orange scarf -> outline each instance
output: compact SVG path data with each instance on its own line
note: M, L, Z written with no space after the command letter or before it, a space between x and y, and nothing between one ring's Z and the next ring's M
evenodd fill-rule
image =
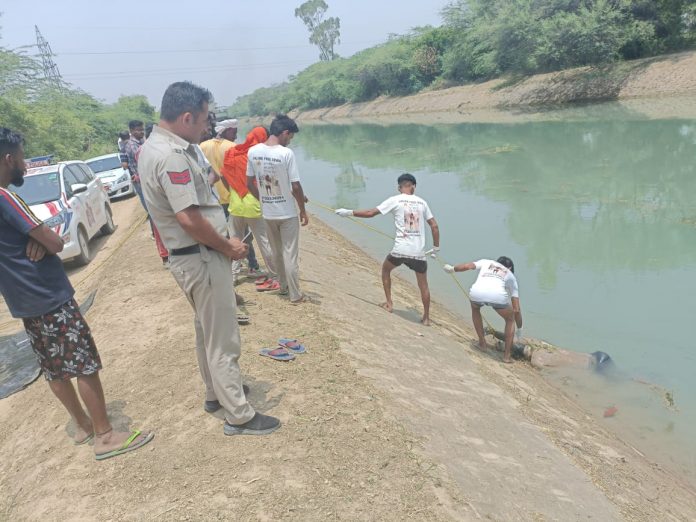
M244 198L248 192L246 170L247 170L248 154L249 149L256 144L265 142L267 138L267 131L262 127L256 127L248 133L245 142L229 149L225 154L224 161L221 173L231 188L238 194L240 198Z

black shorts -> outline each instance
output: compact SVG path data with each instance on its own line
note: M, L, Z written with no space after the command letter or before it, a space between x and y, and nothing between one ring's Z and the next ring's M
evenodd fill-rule
M83 317L75 300L72 299L59 308L42 316L24 319L24 325L34 351L38 358L39 364L47 380L64 380L79 376L88 376L96 373L102 368L101 361L89 328Z
M397 267L403 264L407 266L410 269L418 273L422 274L427 272L427 260L419 260L411 258L393 256L392 254L388 254L386 260L392 264Z

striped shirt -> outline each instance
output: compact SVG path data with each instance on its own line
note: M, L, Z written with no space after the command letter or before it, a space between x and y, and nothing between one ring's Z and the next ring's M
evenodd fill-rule
M25 255L30 232L42 223L19 196L4 188L0 188L0 291L13 317L24 318L43 315L57 308L72 298L74 291L66 275L61 261L57 255L46 255L40 262L33 262Z
M127 158L129 173L130 171L131 178L138 176L137 155L138 150L144 142L131 137L125 144L124 149L124 153L126 160Z

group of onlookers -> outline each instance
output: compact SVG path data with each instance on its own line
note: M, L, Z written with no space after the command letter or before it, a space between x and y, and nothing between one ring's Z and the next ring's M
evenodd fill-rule
M256 412L248 402L238 362L242 350L234 287L240 261L249 256L252 233L265 263L266 275L256 280L258 291L275 291L295 305L307 301L299 285L299 228L308 224L304 194L294 153L288 146L299 129L294 120L282 114L275 117L268 128L254 127L242 143L237 144L238 120L215 121L209 114L210 92L189 82L176 82L166 89L161 104L159 125L146 129L141 121L130 121L128 136L120 136L120 154L148 216L161 256L193 309L197 360L205 388L204 410L210 413L223 409L225 435L271 433L281 425L279 419ZM108 419L100 379L101 361L88 327L74 299L74 291L56 254L63 249L63 239L40 221L22 199L8 189L9 185L22 186L26 170L22 135L0 127L0 290L13 316L22 319L49 386L76 423L75 444L84 444L94 439L95 458L101 460L139 448L153 439L153 432L122 432L114 429ZM430 325L430 295L426 278L428 254L436 258L441 234L427 202L415 195L416 178L405 173L398 178L398 193L371 210L337 209L338 216L368 218L381 214L393 214L397 233L394 246L381 266L387 310L392 311L391 271L402 264L415 271L424 304L423 324ZM480 269L479 276L471 291L473 317L481 348L486 347L479 309L489 304L506 320L505 362L509 361L514 329L523 325L512 260L501 256L497 261L485 260L444 268L449 272ZM425 223L433 230L433 248L426 252ZM249 265L253 276L259 266ZM70 379L77 378L77 393Z
M248 402L238 363L241 346L232 265L249 256L246 229L253 231L266 264L267 276L259 285L261 290L276 290L296 305L306 299L300 291L298 268L299 226L307 224L305 200L292 150L285 148L298 129L294 121L284 115L275 118L268 129L254 128L243 143L236 146L237 120L216 121L211 133L208 107L211 93L186 81L170 85L163 96L160 123L147 131L142 121L130 121L128 135L119 135L119 153L123 168L127 169L148 216L160 253L193 308L197 358L205 387L204 411L225 410L224 434L269 434L281 425L278 419L255 412ZM50 389L68 411L75 424L74 444L85 444L93 440L95 456L99 461L137 449L153 440L154 432L124 432L114 428L108 418L100 378L101 360L89 328L74 299L74 291L57 254L63 247L63 239L39 220L21 198L7 188L11 185L22 186L26 172L23 136L6 128L0 128L0 290L13 317L21 318ZM210 137L199 145L206 133ZM76 377L77 389L71 383Z

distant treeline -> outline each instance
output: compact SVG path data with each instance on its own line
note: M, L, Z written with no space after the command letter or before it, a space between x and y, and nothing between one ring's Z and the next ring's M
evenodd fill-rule
M425 89L436 89L495 78L506 75L519 76L553 71L585 65L594 65L652 56L692 48L696 42L696 0L456 0L443 10L443 26L416 28L408 35L391 37L387 43L364 50L351 57L316 63L282 84L260 89L238 99L228 112L235 115L262 115L299 109L303 110L371 100L381 95L396 96L412 94Z
M66 85L55 85L44 78L40 63L25 54L0 48L0 125L21 132L26 138L26 153L27 157L51 154L58 160L82 159L103 154L118 152L116 145L119 131L128 130L128 120L139 119L149 123L155 121L155 111L144 96L123 96L115 104L106 104L83 92Z

